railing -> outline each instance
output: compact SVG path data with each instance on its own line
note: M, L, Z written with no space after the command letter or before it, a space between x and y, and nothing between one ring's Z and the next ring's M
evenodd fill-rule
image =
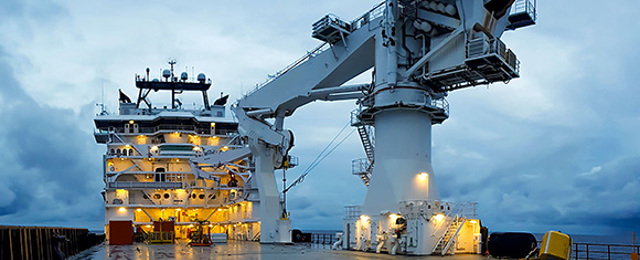
M360 217L362 213L361 212L361 206L355 205L357 206L345 206L345 217L348 219L356 219Z
M432 98L431 101L431 106L442 109L446 115L449 115L449 104L447 100L443 97L444 98Z
M640 253L640 245L631 245L609 244L587 243L574 243L573 254L574 259L579 260L579 259L594 260L616 260L629 259L630 254L635 251L636 253Z
M58 259L58 254L55 245L59 245L58 249L65 257L70 257L78 253L104 241L104 235L98 235L90 233L88 229L72 228L50 227L1 226L0 227L0 259Z
M535 22L536 18L536 8L535 1L527 0L517 0L513 5L511 9L510 14L527 13Z
M273 75L269 75L269 77L264 83L257 84L255 88L244 95L245 97L254 93L266 85L303 63L310 59L312 57L322 52L329 48L324 48L329 45L326 42L321 44L306 54L287 66L283 69L277 72Z
M351 22L352 30L354 31L362 27L367 24L371 21L375 19L384 15L385 5L385 1L383 1L367 12L358 18L357 18Z
M254 93L266 85L288 72L305 62L314 56L328 49L329 45L325 42L315 48L311 51L306 54L273 75L269 75L269 78L264 82L256 85L256 87L244 95L245 97ZM354 31L360 28L371 21L383 15L385 8L385 2L382 2L369 11L363 15L356 19L351 22L351 30Z
M311 241L309 242L316 244L332 244L338 241L338 238L335 233L311 233Z
M356 159L352 160L352 174L355 175L359 175L363 173L367 172L370 163L368 158L359 158L361 159Z
M183 188L182 182L142 182L122 181L118 181L114 182L109 182L108 185L109 188L121 188L125 189L136 188L150 188L173 189L178 189Z

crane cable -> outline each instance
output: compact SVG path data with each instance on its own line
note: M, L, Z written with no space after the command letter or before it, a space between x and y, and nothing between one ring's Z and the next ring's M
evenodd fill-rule
M350 124L350 120L327 145L305 170L300 176L285 189L284 188L283 193L286 193L287 191L303 181L306 176L329 155L345 141L349 137L355 132L355 128L348 134L339 141L336 145L329 149L331 146L338 138Z

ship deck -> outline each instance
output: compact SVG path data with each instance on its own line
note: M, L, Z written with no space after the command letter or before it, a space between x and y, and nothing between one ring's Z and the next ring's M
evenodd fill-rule
M138 243L131 245L99 245L82 252L70 259L275 259L279 260L294 259L304 259L308 260L323 259L443 259L439 256L410 256L379 254L355 251L331 250L329 245L305 244L284 245L280 244L261 244L257 242L230 241L226 244L216 244L210 247L191 247L184 242L173 244L157 245ZM448 260L480 260L486 258L479 255L456 255L444 257Z

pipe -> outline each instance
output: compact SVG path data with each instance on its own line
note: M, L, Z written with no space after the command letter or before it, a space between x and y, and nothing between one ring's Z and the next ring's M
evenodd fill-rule
M339 246L340 248L343 242L342 240L343 236L341 233L338 237L337 241L332 245L331 249L334 250L338 250Z
M365 89L371 85L367 83L362 83L364 84L345 85L336 87L328 87L316 90L313 90L308 92L308 96L313 97L318 95L331 94L343 93L350 92L359 91Z
M434 48L431 50L417 62L408 70L407 71L405 75L407 78L414 74L417 70L421 67L437 52L445 46L450 42L454 40L459 35L463 32L462 27L459 27L454 31L444 40Z
M273 113L272 109L268 108L264 108L266 109L262 109L250 111L246 112L246 115L251 116L260 116L264 114L268 114Z
M380 253L382 248L383 247L386 240L386 236L384 232L383 233L383 234L377 236L378 240L378 244L376 248L376 253Z

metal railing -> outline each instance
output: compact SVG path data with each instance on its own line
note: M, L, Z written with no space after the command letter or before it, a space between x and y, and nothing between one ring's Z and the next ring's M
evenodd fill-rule
M527 13L535 22L536 18L536 5L535 0L534 1L530 0L517 0L512 6L510 13L510 15L521 13Z
M300 65L308 60L314 56L330 48L326 42L321 44L306 54L290 64L283 69L277 72L273 75L269 75L267 80L259 84L256 84L256 87L248 92L244 95L245 97L254 93L266 85ZM351 22L351 31L355 31L371 21L383 15L385 8L385 1L377 5L369 11L364 14Z
M431 106L442 109L446 115L449 115L449 104L447 100L443 97L444 98L432 98L431 101Z
M355 19L351 22L352 30L356 30L362 27L367 24L371 21L375 19L384 15L385 6L385 2L383 1L367 12L361 16Z
M363 173L366 173L369 167L370 163L368 158L359 158L361 159L356 159L352 160L352 174L355 175L359 175Z
M324 48L329 45L326 42L321 44L306 54L273 75L269 75L267 80L263 83L257 84L255 88L244 95L245 97L254 93L266 85L288 72L310 59L312 57L322 52L329 48Z
M631 253L635 252L640 254L640 245L632 245L610 244L588 243L574 243L573 252L573 258L577 260L583 259L588 260L617 260L628 259Z
M314 244L332 244L338 241L338 238L335 233L311 233L311 240L310 242Z
M345 206L345 218L350 219L356 219L360 217L362 213L361 206L357 205L353 206Z

